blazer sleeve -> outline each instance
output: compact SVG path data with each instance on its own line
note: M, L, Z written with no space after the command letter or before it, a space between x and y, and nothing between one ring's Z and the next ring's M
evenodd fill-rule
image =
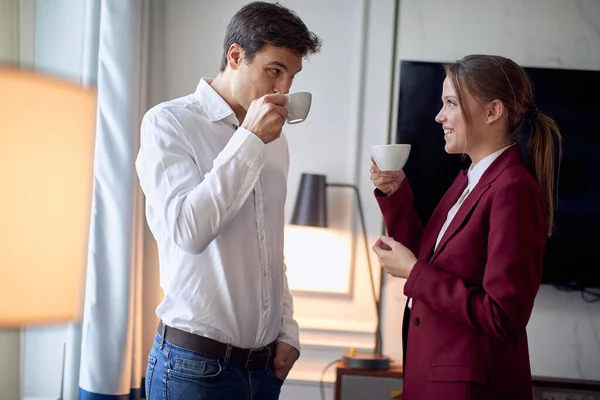
M423 226L421 221L418 216L414 207L414 196L407 178L405 178L398 189L391 196L387 196L376 188L375 192L375 196L383 216L388 235L408 248L418 257L423 231Z
M491 204L486 264L482 287L474 287L460 278L449 273L435 265L430 265L422 261L418 261L408 278L404 288L405 295L416 299L439 312L450 315L496 339L506 341L514 341L524 332L532 311L535 297L541 283L543 260L547 237L547 217L545 204L537 185L532 179L516 178L510 184L496 190Z

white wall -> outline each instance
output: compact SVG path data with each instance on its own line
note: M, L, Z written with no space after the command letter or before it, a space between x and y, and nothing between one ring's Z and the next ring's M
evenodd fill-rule
M53 74L76 82L80 81L81 77L83 60L84 14L85 1L67 0L45 0L36 2L35 58L34 63L36 70Z
M600 2L596 0L531 0L524 2L517 0L493 1L483 0L458 0L451 2L440 0L405 0L401 2L398 44L398 59L430 61L451 61L473 53L494 53L509 57L524 66L551 67L600 70ZM537 296L532 317L528 326L532 373L538 376L591 379L600 380L600 302L589 304L582 300L579 293L565 293L544 285ZM387 338L401 334L399 317L403 303L402 282L394 279L387 288L387 298L395 298L394 306L386 308ZM387 350L390 354L401 354L400 343L389 340Z
M600 69L600 3L596 0L532 0L521 2L517 0L499 1L458 0L449 4L440 0L403 0L400 12L399 58L429 61L451 61L470 53L495 53L508 57L525 66L574 68L579 69Z

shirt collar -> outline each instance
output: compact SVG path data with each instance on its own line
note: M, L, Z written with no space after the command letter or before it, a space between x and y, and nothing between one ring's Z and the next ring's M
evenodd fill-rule
M196 88L195 95L206 113L211 122L215 122L225 120L233 124L237 127L239 123L232 109L227 103L211 86L212 79L205 78L201 78Z
M513 143L487 156L474 165L473 164L469 167L468 176L468 187L472 190L477 184L485 172L488 168L505 150L514 145Z

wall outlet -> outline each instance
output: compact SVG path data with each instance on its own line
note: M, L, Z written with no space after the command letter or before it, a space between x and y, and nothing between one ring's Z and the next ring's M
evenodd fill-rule
M579 394L559 392L543 392L541 400L597 400L594 395L583 394Z

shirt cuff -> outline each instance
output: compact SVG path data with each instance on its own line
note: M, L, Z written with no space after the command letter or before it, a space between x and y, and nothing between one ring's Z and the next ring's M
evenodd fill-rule
M296 321L292 319L288 319L282 326L278 337L276 342L284 342L292 346L297 349L300 354L301 348L299 338L299 329L298 325ZM284 322L286 319L284 317Z
M287 336L280 336L277 340L278 344L279 342L283 342L295 348L298 352L299 353L301 353L300 344L299 340L297 339L293 339Z
M249 130L240 127L236 131L227 144L221 153L226 159L222 160L223 164L230 158L234 156L250 167L262 167L264 160L264 155L266 144L258 137Z

